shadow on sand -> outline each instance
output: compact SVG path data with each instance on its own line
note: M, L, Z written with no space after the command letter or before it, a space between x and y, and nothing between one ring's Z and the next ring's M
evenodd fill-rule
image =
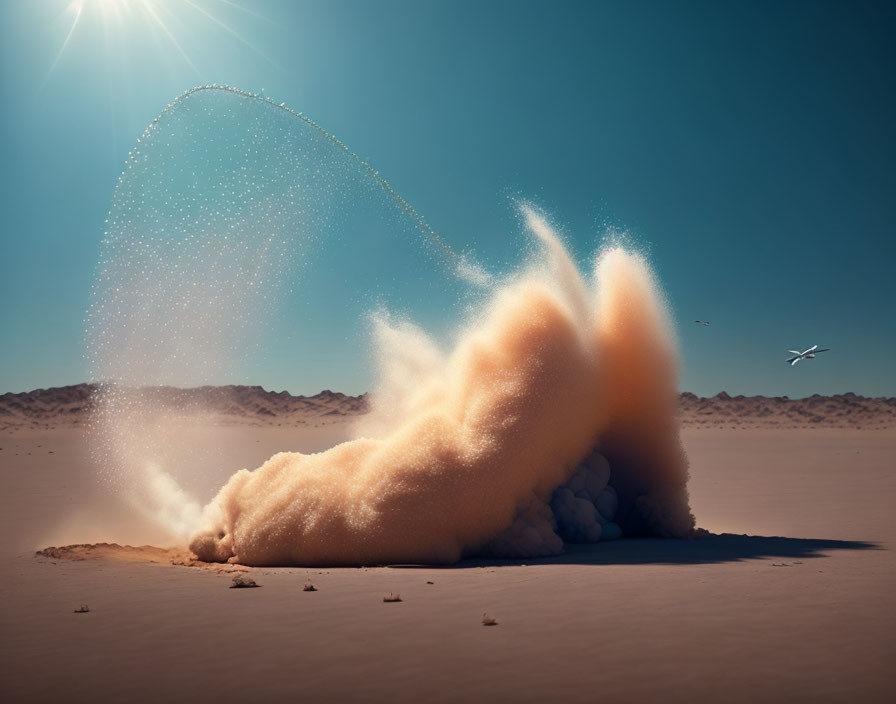
M751 559L788 558L799 560L827 556L830 551L884 549L873 542L757 536L726 534L707 534L703 537L687 540L656 538L628 538L611 542L582 545L566 544L564 554L553 557L526 559L469 558L446 568L453 569L484 566L558 564L601 565L702 564L733 562ZM410 565L392 565L392 567L415 567Z

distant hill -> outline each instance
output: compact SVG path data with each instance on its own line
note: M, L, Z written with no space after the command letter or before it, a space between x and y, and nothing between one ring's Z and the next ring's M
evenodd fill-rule
M680 393L679 412L683 427L733 427L737 426L795 428L799 427L888 428L896 427L896 397L869 398L850 393L828 396L815 395L802 399L790 399L786 396L776 397L730 395L724 392L708 398L700 397L688 392Z
M367 395L353 396L325 390L313 396L294 396L285 391L281 392L266 391L260 386L232 386L209 386L187 389L171 387L148 387L140 390L140 394L152 402L155 407L169 409L172 414L193 415L199 414L210 415L212 420L221 424L246 423L261 425L302 425L314 421L333 421L367 412ZM93 404L97 386L90 384L79 385L37 390L18 394L8 393L0 396L0 429L19 427L43 428L86 425Z
M804 427L885 428L896 427L896 398L867 398L850 393L830 396L814 396L796 400L785 397L743 396L732 397L725 392L706 398L686 392L680 395L679 416L682 427L748 427L791 428ZM352 396L327 390L313 396L294 396L287 392L267 391L259 386L231 386L187 388L148 387L139 391L156 406L184 416L204 415L213 423L286 426L338 421L365 413L368 408L368 395ZM17 394L7 393L0 396L0 430L23 428L77 427L87 424L96 386L89 384L37 390Z

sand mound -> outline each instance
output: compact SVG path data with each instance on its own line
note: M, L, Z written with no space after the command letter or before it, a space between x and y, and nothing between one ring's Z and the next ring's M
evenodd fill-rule
M97 543L93 544L75 544L56 547L52 546L35 552L36 557L73 561L100 561L122 563L134 563L184 566L204 569L219 573L246 572L249 568L241 565L209 563L198 560L186 548L162 548L149 545L135 546L112 543Z
M120 562L153 563L184 565L192 564L196 560L189 552L181 548L163 548L147 545L140 546L120 545L116 543L97 543L95 544L76 544L57 547L52 546L36 552L36 556L76 561L89 560L104 560Z

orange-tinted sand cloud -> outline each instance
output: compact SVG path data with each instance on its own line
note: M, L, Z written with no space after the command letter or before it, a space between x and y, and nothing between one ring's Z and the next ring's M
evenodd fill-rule
M561 535L591 541L619 532L687 536L695 523L688 507L686 459L679 443L676 421L676 359L663 301L644 258L620 247L609 248L598 257L592 281L586 281L543 218L529 207L523 208L529 227L541 242L543 255L525 271L497 286L450 352L445 353L418 327L381 316L376 323L382 386L374 393L372 413L359 425L359 437L318 454L279 453L255 471L237 471L204 510L203 523L189 544L199 559L257 564L346 565L406 562L449 563L482 550L507 555L541 555L562 550Z

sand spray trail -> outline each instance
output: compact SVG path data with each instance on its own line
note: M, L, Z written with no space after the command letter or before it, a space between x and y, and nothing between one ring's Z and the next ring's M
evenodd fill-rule
M687 504L686 465L674 421L676 390L675 356L662 299L644 259L620 248L607 249L598 257L593 277L586 283L543 217L524 205L527 224L542 243L541 253L529 267L496 287L449 352L442 353L426 333L407 322L377 321L382 386L374 393L372 414L359 425L359 437L320 454L280 453L256 470L237 472L204 511L204 524L189 544L200 559L258 564L346 565L406 562L448 563L481 551L524 556L551 554L563 548L559 533L584 541L599 540L606 525L621 526L621 531L686 537L695 526Z
M202 504L235 467L212 437L197 443L197 431L214 426L214 411L196 400L178 407L158 387L186 388L237 383L267 383L268 358L288 358L295 373L281 383L317 391L336 365L348 378L364 359L366 314L376 305L400 306L403 301L426 301L447 314L474 281L487 282L473 259L453 252L394 189L355 153L308 118L260 96L221 86L204 86L179 96L149 125L129 154L115 190L106 223L87 324L87 348L92 380L100 386L91 420L91 450L104 492L119 496L133 509L134 525L120 526L129 540L158 540L159 527L170 541L184 543L195 529ZM413 277L397 276L404 266L418 273ZM403 252L399 265L387 253Z

